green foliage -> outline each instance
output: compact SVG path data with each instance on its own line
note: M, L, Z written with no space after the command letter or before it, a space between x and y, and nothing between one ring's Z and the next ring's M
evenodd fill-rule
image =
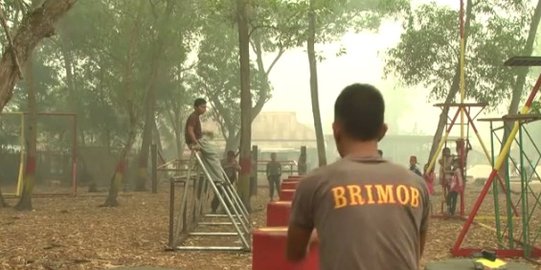
M518 69L512 69L503 66L503 62L510 57L521 52L525 43L529 20L531 15L531 7L518 2L511 5L505 5L504 1L496 1L489 4L484 1L475 1L472 12L473 16L467 34L467 45L465 54L466 62L465 70L466 80L466 97L494 105L509 97ZM459 59L459 33L458 12L433 3L421 6L411 12L404 24L405 30L401 37L401 41L396 47L389 50L385 70L386 76L396 76L407 86L421 85L432 90L429 99L442 99L446 97L455 77Z
M169 110L178 111L192 100L182 74L187 68L187 56L195 41L200 22L194 14L198 9L198 1L179 1L160 0L156 1L100 0L98 1L79 1L57 26L58 35L44 42L35 52L34 76L38 90L38 103L40 111L74 111L78 116L79 133L85 144L112 145L124 144L130 124L128 113L133 112L138 120L137 127L141 129L145 95L151 79L150 64L153 60L160 65L156 85L157 107L160 113L165 113ZM8 109L19 111L26 107L26 93L19 88ZM173 25L161 26L162 20L169 11ZM68 69L67 62L71 63L72 81L68 80L67 73ZM159 47L157 40L160 33L163 41Z
M541 101L536 101L532 102L530 113L533 114L541 114Z
M196 69L196 73L197 77L193 79L193 83L202 91L209 100L214 110L212 115L214 120L221 126L223 135L227 138L235 136L240 129L240 75L238 45L238 35L234 28L219 21L210 19L201 31L203 38L200 44ZM252 80L251 84L252 100L254 105L260 97L261 90L267 83L262 77L253 64L251 67L251 74Z

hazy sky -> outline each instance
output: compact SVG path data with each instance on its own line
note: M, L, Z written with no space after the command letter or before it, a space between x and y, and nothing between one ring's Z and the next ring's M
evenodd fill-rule
M428 89L410 89L394 90L395 84L391 81L383 81L384 51L394 46L399 42L401 27L398 23L389 22L382 25L378 33L350 33L345 35L340 43L325 45L316 45L316 51L323 51L327 59L322 62L318 63L319 93L322 121L325 133L330 133L333 114L333 104L340 90L346 85L357 82L373 84L382 91L386 99L387 105L404 106L407 112L399 118L399 127L391 126L390 129L398 129L403 133L409 133L415 129L426 135L433 135L437 125L440 110L427 101ZM310 97L308 59L304 48L289 51L283 55L269 76L274 89L273 97L264 107L263 111L295 111L300 122L313 127L313 121ZM488 124L476 123L487 144L489 139L489 133ZM438 4L447 5L458 9L460 0L435 0ZM400 94L403 104L390 104L392 95ZM347 49L347 54L337 57L335 55L341 45ZM501 116L501 112L490 112L487 116ZM459 134L458 126L454 131L455 135ZM431 1L416 1L417 4ZM532 87L527 85L526 89Z

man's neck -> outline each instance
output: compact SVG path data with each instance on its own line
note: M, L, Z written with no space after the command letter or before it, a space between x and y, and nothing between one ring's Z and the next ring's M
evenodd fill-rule
M378 146L376 141L367 141L365 142L352 141L348 142L344 142L343 152L343 156L379 156L378 150Z

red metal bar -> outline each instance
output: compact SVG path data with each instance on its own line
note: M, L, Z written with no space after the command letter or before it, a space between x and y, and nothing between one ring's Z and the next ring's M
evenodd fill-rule
M460 113L460 109L456 111L455 115L449 124L449 126L447 128L446 133L449 133L454 125Z
M475 203L464 225L458 236L452 249L453 254L460 249L461 244L462 244L466 234L470 227L473 222L474 217L476 216L479 209L481 205L491 186L495 176L497 174L497 170L493 170L490 175L480 193L478 198Z

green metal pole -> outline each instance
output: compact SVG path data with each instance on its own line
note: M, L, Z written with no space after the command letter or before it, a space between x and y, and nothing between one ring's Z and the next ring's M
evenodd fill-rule
M509 159L510 154L508 154L506 158L505 167L505 171L506 193L506 206L507 220L508 238L509 248L513 250L515 245L514 240L514 235L513 231L514 225L513 220L514 212L512 208L513 204L511 198L511 186L510 182L509 163ZM506 128L504 122L504 129Z
M498 244L501 248L502 244L502 236L500 224L500 215L498 195L498 181L493 181L493 187L494 205L495 221L496 225L496 229L498 241ZM494 134L493 123L494 122L490 121L490 126L491 134L490 138L491 150L491 164L493 168L495 164L494 143Z
M520 173L522 204L522 216L521 221L522 219L522 234L524 250L524 257L528 258L530 255L529 230L528 207L528 186L527 179L524 172L524 161L523 136L522 131L523 127L522 123L519 123L519 143L520 165Z

